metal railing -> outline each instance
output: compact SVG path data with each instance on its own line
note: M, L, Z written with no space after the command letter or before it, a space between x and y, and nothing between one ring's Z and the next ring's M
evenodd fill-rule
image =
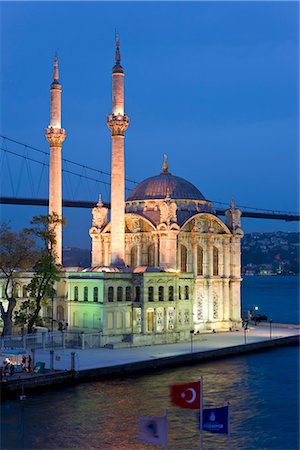
M42 349L55 349L63 348L76 349L88 349L99 348L103 346L103 338L101 332L88 333L63 331L60 332L56 331L54 332L42 332L31 334L5 336L0 338L0 349Z

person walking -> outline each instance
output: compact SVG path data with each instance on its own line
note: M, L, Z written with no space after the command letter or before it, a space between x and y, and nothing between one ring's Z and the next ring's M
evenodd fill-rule
M29 372L31 372L31 368L32 360L31 356L29 355L27 359L27 372L31 373Z

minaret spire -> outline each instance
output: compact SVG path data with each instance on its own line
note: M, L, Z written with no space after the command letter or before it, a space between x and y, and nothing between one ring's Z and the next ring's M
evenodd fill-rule
M58 60L58 58L57 51L56 53L55 51L54 63L53 76L53 80L54 82L58 82L59 78Z
M46 138L50 145L50 158L49 181L49 214L55 213L60 218L62 218L62 159L61 155L62 145L66 137L66 132L61 126L61 97L62 87L58 80L59 79L58 66L58 59L57 54L55 54L53 72L53 81L50 86L50 123L46 131ZM56 263L61 264L62 262L62 225L58 223L55 227L55 235L56 243L54 248Z
M116 33L116 46L115 65L112 69L112 114L107 117L107 123L108 127L111 131L112 137L112 141L111 198L111 265L124 265L125 261L125 190L124 157L124 144L125 132L128 127L129 122L129 118L124 112L124 70L120 64L120 39Z

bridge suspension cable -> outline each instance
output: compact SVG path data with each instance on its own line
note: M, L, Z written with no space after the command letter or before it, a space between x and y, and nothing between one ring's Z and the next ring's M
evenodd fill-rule
M236 204L236 207L244 210L244 212L250 210L262 213L284 215L288 214L295 216L299 216L299 212L295 212L263 208L252 207L244 205ZM62 168L63 172L79 177L79 178L103 184L110 187L110 182L105 181L89 176L85 174L75 172L66 168ZM66 163L72 164L85 170L86 169L97 173L111 177L111 173L90 167L80 163L64 158L61 159ZM49 156L49 152L37 148L27 144L21 143L21 142L3 135L0 136L4 141L9 141L21 146L25 147L27 149L31 149L44 155ZM0 147L0 150L4 152L9 153L13 155L44 166L49 167L49 163L40 161L36 159L30 157L26 155L21 155L13 151L6 148ZM215 204L223 205L228 207L230 206L230 202L222 202L215 200L208 200ZM125 180L136 185L140 182L127 178ZM130 191L130 189L126 188L126 191ZM250 214L249 217L253 217Z

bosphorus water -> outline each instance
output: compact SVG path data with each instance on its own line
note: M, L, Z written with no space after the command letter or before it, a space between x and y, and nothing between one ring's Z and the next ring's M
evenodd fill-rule
M168 408L169 426L169 449L190 450L199 448L199 440L196 411L173 408L169 400L169 384L198 380L200 373L203 377L204 407L223 406L229 401L231 405L231 449L297 450L299 446L299 354L298 347L287 347L270 351L185 367L150 373L146 375L80 384L42 393L28 393L23 409L20 400L5 401L2 405L2 418L1 449L8 449L113 449L149 449L155 447L138 440L138 420L141 415L162 415L164 408ZM298 277L255 277L244 280L243 289L243 309L256 305L275 322L299 323ZM227 437L204 433L203 449L219 450L228 448Z

